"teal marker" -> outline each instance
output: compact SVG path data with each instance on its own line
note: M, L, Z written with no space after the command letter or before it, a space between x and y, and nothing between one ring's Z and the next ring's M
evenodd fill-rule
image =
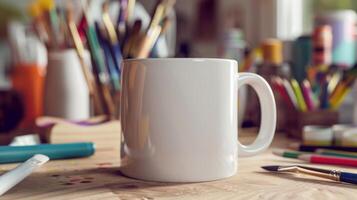
M88 157L94 154L95 150L94 144L90 142L85 142L83 143L76 143L54 144L46 144L23 146L0 146L0 163L8 163L23 162L30 158L36 154L42 154L48 156L51 160L66 159L73 158Z

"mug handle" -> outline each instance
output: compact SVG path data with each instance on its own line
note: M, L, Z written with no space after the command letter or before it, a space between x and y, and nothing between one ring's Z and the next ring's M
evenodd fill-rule
M257 137L253 143L247 146L242 144L238 141L238 155L243 157L252 156L262 152L268 148L272 141L274 136L276 125L276 106L275 101L272 90L266 80L260 76L256 74L250 73L238 73L236 76L237 85L237 89L246 84L251 86L256 92L259 98L261 109L261 126Z

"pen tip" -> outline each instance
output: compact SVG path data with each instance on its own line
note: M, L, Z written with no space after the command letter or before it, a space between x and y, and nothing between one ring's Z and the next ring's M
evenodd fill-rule
M264 166L260 167L268 171L278 171L279 170L279 166L277 165L273 165L271 166Z

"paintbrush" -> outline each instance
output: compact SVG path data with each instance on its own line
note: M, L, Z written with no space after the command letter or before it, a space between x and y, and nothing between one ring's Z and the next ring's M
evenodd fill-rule
M151 29L141 38L138 50L135 55L135 58L147 58L149 55L152 48L160 35L161 31L161 26L157 25L159 26L156 26L152 29Z
M85 78L90 95L92 97L95 108L97 113L100 114L104 113L102 103L98 94L98 89L96 85L95 86L94 78L89 68L85 62L84 59L84 55L85 49L79 34L75 23L73 19L73 12L70 5L68 5L67 16L67 24L71 37L73 45L74 44L77 54L79 58L83 74Z
M56 9L56 5L54 0L39 0L39 4L43 11L44 11L46 20L49 25L47 26L50 27L50 32L51 36L50 47L57 48L60 46L61 41L60 34L60 28L59 21Z
M129 56L133 55L133 52L135 52L134 48L137 41L140 37L140 33L142 26L142 21L140 20L136 20L131 30L129 35L124 43L123 52L123 57L126 58L131 57Z
M103 7L102 21L103 21L105 29L107 33L110 43L110 48L109 46L110 53L113 59L114 63L115 70L117 71L119 77L118 78L119 83L120 83L120 79L121 67L120 67L122 60L122 54L118 38L116 34L114 26L110 18L110 16L108 10L109 9L108 6L109 6L108 2L104 2Z
M127 20L128 22L132 20L133 15L136 2L136 0L128 0L127 11Z
M355 184L357 184L357 174L345 172L343 172L336 170L330 170L314 168L296 165L288 166L283 166L274 165L270 166L262 166L262 168L268 171L277 172L285 172L298 173L305 174L313 176L331 180L341 182Z

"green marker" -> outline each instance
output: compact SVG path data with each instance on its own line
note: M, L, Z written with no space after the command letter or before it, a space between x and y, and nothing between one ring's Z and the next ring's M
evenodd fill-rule
M273 152L274 155L276 155L287 158L299 158L297 157L303 154L307 154L306 153L297 151L288 151L281 149L274 149Z

